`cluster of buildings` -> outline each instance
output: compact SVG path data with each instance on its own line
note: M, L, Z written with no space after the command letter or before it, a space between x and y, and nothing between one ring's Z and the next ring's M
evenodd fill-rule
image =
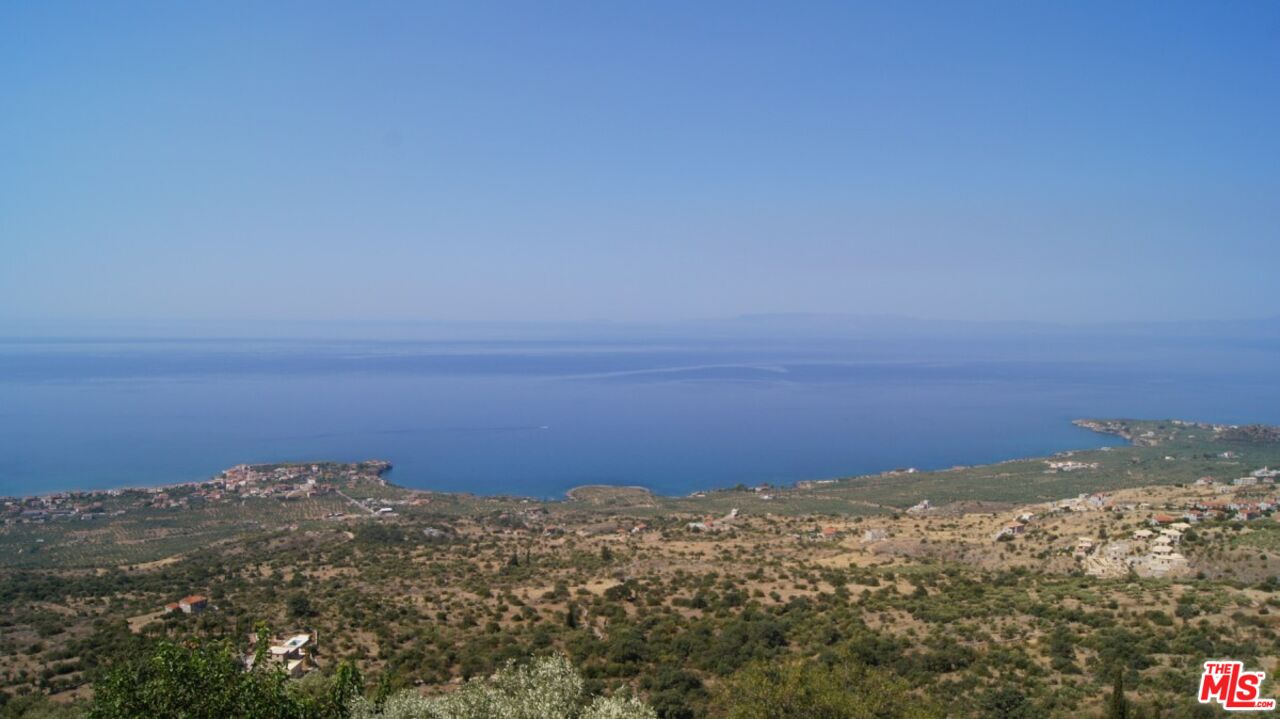
M1274 484L1280 475L1280 470L1274 470L1267 467L1253 471L1249 475L1232 480L1231 485L1237 487L1243 487L1256 486L1266 484Z
M47 495L0 498L0 524L5 525L69 520L84 521L106 516L121 516L131 509L151 508L164 509L186 509L207 502L215 502L251 496L287 499L310 497L335 491L332 480L363 480L386 484L382 477L391 465L381 460L353 465L340 464L308 465L237 465L204 482L178 484L161 487L64 492Z
M218 501L248 497L262 497L284 499L302 499L336 492L335 481L370 481L385 485L382 475L391 468L389 462L377 460L354 464L329 464L237 465L224 471L209 481L148 490L155 494L155 506L178 507L196 501Z
M1185 428L1207 430L1215 432L1222 432L1236 427L1236 425L1217 424L1175 419L1170 421L1173 425Z
M1212 487L1221 498L1194 501L1188 505L1181 519L1190 522L1213 520L1229 520L1250 521L1269 515L1280 505L1280 499L1274 491L1275 482L1280 475L1280 471L1265 467L1227 482L1220 482L1211 477L1202 477L1193 484L1199 487Z
M1146 527L1135 530L1129 538L1097 544L1089 537L1077 538L1073 553L1088 574L1099 576L1120 576L1131 570L1141 576L1154 577L1174 575L1188 571L1188 560L1179 550L1184 535L1195 523L1218 520L1250 521L1269 516L1280 504L1280 499L1267 490L1280 476L1280 472L1265 467L1233 480L1220 482L1211 477L1201 477L1192 486L1215 489L1216 498L1191 499L1180 509L1166 509L1149 516ZM1110 503L1103 497L1094 502L1097 495L1081 496L1065 505L1075 508L1095 506L1116 511L1152 508L1146 502L1131 506Z
M1075 541L1072 554L1080 562L1086 574L1102 577L1118 577L1132 571L1143 577L1158 577L1184 572L1189 564L1186 557L1176 550L1184 533L1191 526L1185 523L1176 524L1159 530L1140 529L1134 532L1130 539L1107 542L1097 542L1091 537L1078 537Z
M1268 515L1277 507L1278 497L1268 497L1254 500L1240 499L1202 500L1193 502L1181 516L1180 519L1190 522L1217 520L1226 520L1249 521L1259 519ZM1152 521L1157 524L1167 524L1178 519L1165 514L1154 517Z
M282 466L238 465L222 472L219 476L197 488L196 494L213 501L221 499L226 495L290 498L306 498L333 491L332 485L318 483L321 472L320 465L286 465Z
M1073 556L1080 561L1085 572L1090 575L1104 577L1117 577L1132 571L1143 577L1160 577L1187 571L1188 560L1177 548L1190 524L1183 522L1173 522L1166 526L1155 529L1137 529L1129 539L1096 544L1091 537L1080 537L1076 540Z
M1082 493L1074 497L1050 502L1037 506L1043 510L1043 516L1049 517L1066 512L1119 511L1132 511L1143 508L1149 508L1147 504L1129 503L1115 504L1108 493ZM1030 512L1024 512L1013 521L1002 526L993 536L993 541L1008 539L1023 534L1030 523L1035 519L1036 515Z
M107 515L107 511L100 493L88 492L65 492L50 495L15 498L5 498L0 501L0 523L7 525L13 524L40 523L62 520L87 521Z
M371 480L385 485L382 475L392 467L388 461L372 460L356 464L298 464L238 465L222 472L211 483L220 485L227 489L232 490L263 484L297 484L320 479L327 480Z
M1183 510L1166 510L1155 514L1148 520L1151 525L1158 527L1176 526L1211 520L1252 520L1266 516L1280 506L1280 498L1264 494L1248 497L1234 496L1217 499L1199 499L1189 502ZM1153 509L1149 502L1115 502L1105 493L1093 493L1048 503L1048 514L1064 511L1082 512L1089 511L1105 511L1128 512ZM1195 481L1195 486L1212 486L1217 484L1219 495L1239 495L1240 491L1270 480L1276 474L1274 470L1265 469L1227 484L1218 484L1209 476Z
M1100 465L1098 462L1084 462L1073 460L1046 460L1045 462L1049 469L1045 471L1049 473L1064 472L1072 472L1076 471L1098 469Z
M1100 511L1113 508L1110 495L1102 492L1095 493L1082 493L1073 498L1059 500L1049 503L1048 508L1049 512L1069 511L1074 512Z

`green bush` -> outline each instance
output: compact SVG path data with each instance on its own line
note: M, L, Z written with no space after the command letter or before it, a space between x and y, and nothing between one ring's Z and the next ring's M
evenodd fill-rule
M565 657L557 655L538 659L526 664L510 663L490 677L470 681L459 691L439 697L423 697L411 689L391 695L382 705L361 697L351 703L351 719L657 719L653 709L636 699L598 696L586 701L583 678Z
M734 675L721 686L713 703L719 710L717 715L729 719L930 719L943 717L944 713L927 701L912 694L905 681L889 673L850 661L841 661L830 664L809 660L797 659L784 662L756 662Z
M161 642L147 657L113 667L102 680L96 682L88 719L135 719L139 717L179 717L183 719L221 719L227 717L246 719L344 719L350 700L362 689L359 674L351 665L341 665L334 679L321 689L305 694L291 689L282 668L258 660L253 670L246 670L243 661L226 642L201 644Z

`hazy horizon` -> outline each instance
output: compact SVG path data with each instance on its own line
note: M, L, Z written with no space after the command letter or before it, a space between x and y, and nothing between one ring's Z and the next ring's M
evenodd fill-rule
M1064 322L1001 320L952 320L894 315L866 315L823 313L764 313L670 321L566 320L562 321L334 320L226 320L208 319L44 321L0 319L0 341L117 340L250 340L512 342L546 341L591 343L605 341L640 343L654 341L831 341L888 338L944 341L948 339L1105 338L1138 342L1174 338L1270 342L1280 341L1280 316L1227 319L1145 321L1137 320L1107 320Z

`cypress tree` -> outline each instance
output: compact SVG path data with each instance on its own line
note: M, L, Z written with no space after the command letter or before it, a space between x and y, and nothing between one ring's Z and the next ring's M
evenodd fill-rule
M1107 719L1130 719L1130 715L1129 706L1124 691L1124 673L1123 669L1117 669L1111 698L1109 704Z

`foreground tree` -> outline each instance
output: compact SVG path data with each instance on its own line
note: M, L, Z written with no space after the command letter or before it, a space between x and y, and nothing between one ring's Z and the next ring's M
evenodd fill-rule
M159 645L150 656L115 667L103 680L96 683L89 719L122 719L147 716L192 719L211 719L233 716L261 719L292 719L306 716L300 703L286 690L284 673L263 668L253 671L245 671L243 664L227 644L183 645L166 642Z
M716 715L730 719L932 719L944 716L943 712L924 699L912 694L906 682L888 673L851 661L828 664L811 660L797 659L784 662L755 662L734 675L720 688L712 705L720 708Z
M360 697L351 703L351 719L657 719L653 709L635 698L603 697L585 698L583 679L566 658L557 655L538 659L526 664L509 663L491 677L473 680L457 692L439 697L423 697L410 689L390 696L382 706Z
M1128 702L1125 695L1124 678L1124 673L1122 669L1117 669L1112 692L1108 705L1107 719L1130 719L1130 714Z
M1025 694L1020 690L1011 686L1005 686L989 692L983 697L979 705L984 716L993 719L1032 719L1035 715L1034 708Z
M322 678L313 692L307 693L292 690L282 670L259 657L254 669L246 671L241 659L226 642L182 644L163 642L147 657L116 666L94 686L94 696L88 719L134 719L138 717L170 717L184 719L221 719L227 717L250 719L344 719L349 701L362 690L359 674L351 665L342 664L333 679Z

